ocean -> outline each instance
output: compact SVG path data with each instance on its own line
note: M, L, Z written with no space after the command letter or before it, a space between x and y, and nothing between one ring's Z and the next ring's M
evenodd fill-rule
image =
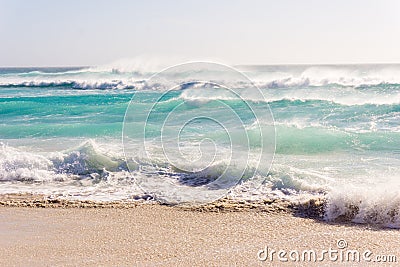
M233 68L207 63L190 63L159 72L153 70L88 67L66 68L0 68L0 194L13 193L45 194L52 197L83 200L108 201L136 199L154 199L169 203L208 202L227 195L235 200L282 199L297 202L320 197L326 199L325 219L332 220L350 213L354 222L383 224L390 227L400 227L400 65L293 65L237 66Z

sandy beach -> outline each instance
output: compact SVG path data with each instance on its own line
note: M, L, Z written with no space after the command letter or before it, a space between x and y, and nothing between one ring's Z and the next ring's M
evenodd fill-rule
M39 208L35 207L15 207L4 205L0 208L0 266L7 266L137 266L251 266L310 265L309 261L278 260L276 253L271 261L270 254L264 262L259 259L265 257L265 248L289 252L295 250L301 254L303 250L336 250L340 251L357 250L362 254L367 250L371 251L370 258L372 263L378 255L395 255L400 258L398 241L400 236L399 230L374 228L366 225L342 224L330 224L317 220L297 217L287 212L250 211L228 212L217 212L192 210L153 204L140 204L127 207L80 208L74 207ZM324 260L313 263L320 266L346 263L339 260L333 261L326 256ZM338 239L348 245L344 249L338 249ZM361 258L355 265L363 266L367 263Z

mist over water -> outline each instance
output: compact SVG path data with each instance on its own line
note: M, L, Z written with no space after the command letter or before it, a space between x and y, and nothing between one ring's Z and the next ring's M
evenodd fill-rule
M183 133L183 154L192 160L177 168L168 164L156 141L163 118L179 105L180 110L165 130L165 136L186 121L185 115L200 113L205 109L227 125L236 126L235 122L227 112L221 112L221 105L232 108L240 115L249 134L249 141L256 152L259 147L257 130L252 130L253 119L240 100L223 90L207 85L189 84L164 96L169 85L145 82L155 70L111 66L99 68L42 68L0 69L0 193L21 192L42 193L55 196L82 199L109 200L130 199L144 194L135 184L135 176L144 175L140 172L130 174L124 158L121 137L125 112L132 97L131 107L137 111L137 121L145 119L140 111L152 108L153 99L160 99L156 107L158 114L149 123L149 135L154 134L154 143L148 142L148 147L152 152L151 163L138 146L129 160L139 167L152 166L161 179L170 179L172 183L185 183L196 187L219 177L226 164L229 147L229 137L241 143L242 136L232 131L228 137L218 125L204 121L194 121ZM262 115L257 118L264 129L275 126L276 134L276 153L271 169L258 166L255 161L248 161L248 173L232 171L231 175L240 175L241 183L230 195L236 199L284 198L293 201L322 195L328 199L326 218L333 219L356 212L353 221L381 223L399 228L400 180L400 65L323 65L319 66L236 66L260 88L263 96L252 94L251 84L229 80L229 76L219 72L220 81L211 81L217 84L221 82L235 86L248 102L261 110L268 104L274 116L274 123ZM217 161L200 171L196 171L207 159L199 155L199 142L205 139L215 140L214 144L202 143L203 152L218 146ZM253 174L265 183L249 190L246 181ZM133 145L140 142L141 133L138 125L138 136L131 135ZM179 77L190 74L178 73ZM134 120L130 125L135 129Z

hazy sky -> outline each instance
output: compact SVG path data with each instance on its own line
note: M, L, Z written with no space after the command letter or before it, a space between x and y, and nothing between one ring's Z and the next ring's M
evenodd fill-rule
M37 66L100 65L122 59L147 58L178 58L186 60L215 60L229 64L323 63L351 63L400 62L400 1L395 0L357 1L348 0L312 1L305 0L246 1L156 1L150 0L142 1L38 0L32 1L0 0L0 66Z

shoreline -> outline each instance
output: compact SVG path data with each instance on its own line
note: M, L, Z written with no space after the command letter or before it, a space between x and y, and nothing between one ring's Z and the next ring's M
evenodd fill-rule
M141 205L156 205L173 207L184 210L206 212L247 212L252 211L256 212L279 213L286 213L309 218L321 219L323 216L325 201L322 197L311 199L305 202L296 204L284 199L271 199L267 198L259 200L238 200L227 198L222 198L213 202L202 204L183 204L175 205L163 204L153 200L137 199L114 201L105 201L77 200L51 197L44 195L25 193L19 194L0 194L0 207L39 208L114 208L125 209L134 208Z

